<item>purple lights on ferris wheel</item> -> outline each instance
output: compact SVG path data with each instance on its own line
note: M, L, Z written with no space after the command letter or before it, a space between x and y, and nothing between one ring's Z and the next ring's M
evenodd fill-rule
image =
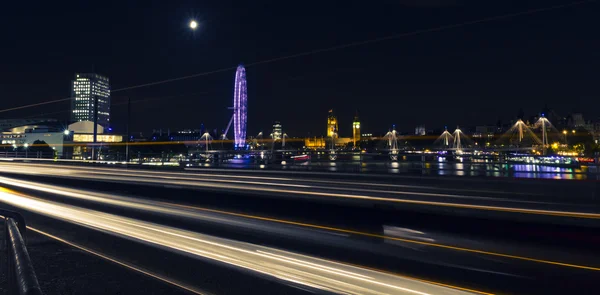
M234 102L233 108L234 112L233 116L234 124L234 144L235 148L244 148L246 143L246 136L247 114L247 93L246 74L245 69L243 65L239 65L236 71L234 93Z

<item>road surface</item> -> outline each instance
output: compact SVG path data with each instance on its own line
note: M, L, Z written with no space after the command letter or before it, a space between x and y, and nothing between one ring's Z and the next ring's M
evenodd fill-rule
M195 293L239 294L260 293L431 294L490 294L503 293L540 294L595 293L595 280L600 274L600 260L595 253L600 243L596 228L600 217L593 198L585 197L586 190L579 198L569 198L535 189L497 188L497 184L483 180L467 185L441 185L433 179L369 177L337 175L270 173L209 170L167 171L22 163L0 163L0 201L24 214L33 230L82 248ZM569 188L573 184L551 182L548 186Z

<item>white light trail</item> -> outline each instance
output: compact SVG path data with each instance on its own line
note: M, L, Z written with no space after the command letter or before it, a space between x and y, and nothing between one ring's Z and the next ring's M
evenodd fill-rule
M160 176L162 172L136 171L121 171L117 169L106 169L112 171L100 171L98 167L87 172L82 169L73 169L59 166L41 167L26 165L14 165L0 164L5 172L46 175L56 177L87 179L98 181L100 180L123 183L146 183L152 185L167 185L217 189L224 190L234 190L242 192L272 193L292 195L314 197L322 197L394 203L398 204L421 205L467 209L541 215L569 217L573 218L600 219L600 214L593 212L584 212L515 207L439 201L428 199L410 199L409 196L420 197L435 197L476 199L476 196L470 196L436 193L405 191L391 191L309 185L260 181L252 181L221 179L213 178L199 178L190 173L182 176ZM525 203L535 204L536 202L526 201ZM356 192L370 193L372 194L360 194ZM506 202L516 202L513 200L506 200ZM537 203L552 204L545 202L537 202ZM339 191L348 191L348 193L338 192ZM487 200L484 196L480 200Z
M376 271L297 254L272 248L216 237L119 216L43 200L15 193L6 189L0 189L0 201L12 206L57 219L131 239L151 245L159 246L242 268L287 281L323 290L349 294L469 294L468 292Z
M90 167L69 167L29 164L4 165L4 172L39 175L48 175L56 177L63 177L120 182L129 182L176 185L194 187L226 189L237 189L247 191L272 191L267 187L284 187L290 189L299 189L293 193L314 195L314 191L321 192L325 191L340 192L347 191L353 193L359 192L379 194L385 194L389 196L373 198L373 200L388 200L394 202L401 200L392 195L401 195L405 197L427 197L497 201L507 203L556 204L549 202L486 197L475 195L467 195L443 193L424 192L396 190L400 188L431 188L425 187L396 185L390 184L377 184L377 189L370 189L351 187L347 187L348 184L354 185L375 186L371 184L349 182L283 178L213 174L197 174L170 172L159 172L143 170L130 170ZM291 183L289 181L312 183L311 185ZM485 191L471 191L475 192L487 192ZM344 193L337 196L343 197ZM432 206L437 202L431 202ZM390 189L384 191L386 187ZM341 186L332 186L336 184Z
M244 231L252 230L277 236L292 236L297 239L314 240L335 244L342 247L351 245L346 242L341 243L331 240L329 235L346 236L350 234L398 241L460 251L528 261L591 270L600 271L598 267L574 264L538 258L528 257L478 249L462 247L451 243L447 244L416 238L400 238L346 229L265 217L250 215L166 202L121 196L44 184L8 178L0 177L0 183L15 187L38 191L66 197L125 208L173 216L221 225L231 226ZM327 236L318 235L325 232Z

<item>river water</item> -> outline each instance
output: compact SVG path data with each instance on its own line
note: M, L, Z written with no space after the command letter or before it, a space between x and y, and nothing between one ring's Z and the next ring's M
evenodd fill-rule
M396 162L385 157L365 159L360 156L353 156L332 160L325 156L312 156L310 161L294 161L289 159L270 161L261 161L249 159L234 159L218 163L212 162L202 163L198 166L218 168L261 169L307 171L355 172L368 173L380 173L426 175L478 176L499 177L531 178L593 180L599 179L598 166L592 165L558 165L515 163L501 162L493 160L481 160L449 161L445 158L439 157L417 158L400 156Z

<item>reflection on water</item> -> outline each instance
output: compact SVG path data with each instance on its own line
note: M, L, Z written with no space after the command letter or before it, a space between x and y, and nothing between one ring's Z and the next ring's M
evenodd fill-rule
M439 175L443 175L447 174L445 172L446 167L445 169L445 164L441 162L438 165L438 173Z
M460 176L464 176L465 175L464 172L464 164L462 163L457 163L456 166L456 175Z
M411 174L434 175L471 176L511 177L524 178L567 179L581 180L586 179L596 179L598 171L597 167L577 166L558 167L549 165L512 163L499 163L491 161L459 161L446 159L432 158L425 161L392 161L380 159L366 161L358 156L359 160L355 161L353 156L342 160L331 161L324 159L302 162L288 162L283 165L279 163L209 163L203 163L201 166L228 168L304 170L320 171L384 173L392 173L397 174L402 173Z
M583 169L577 168L542 166L534 164L513 164L514 174L515 177L530 178L562 179L587 179L586 175Z
M401 171L398 169L400 166L400 164L398 162L394 161L392 161L390 167L391 165L391 169L389 169L389 172L394 173L398 173Z

